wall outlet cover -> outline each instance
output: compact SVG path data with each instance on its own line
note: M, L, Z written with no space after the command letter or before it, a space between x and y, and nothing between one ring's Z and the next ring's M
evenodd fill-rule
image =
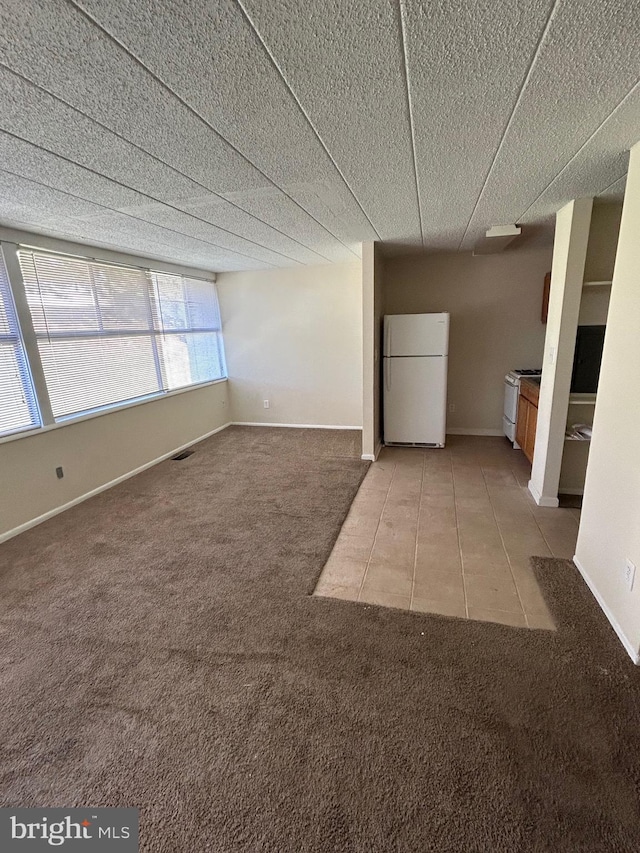
M636 565L629 559L627 559L625 565L625 582L630 592L633 588L635 577Z

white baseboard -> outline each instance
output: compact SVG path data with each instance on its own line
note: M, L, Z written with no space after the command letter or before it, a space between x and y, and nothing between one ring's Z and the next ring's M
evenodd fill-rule
M362 454L361 458L362 460L375 462L380 454L382 447L382 442L379 441L376 446L373 454Z
M229 425L260 427L291 428L320 429L343 430L362 430L362 426L338 425L316 424L282 423L262 422L233 422Z
M174 449L169 452L86 493L72 500L10 530L0 535L0 544L36 526L86 500L117 485L122 482L165 460L229 427L231 423L227 423Z
M456 428L452 427L445 430L448 435L477 436L504 436L504 432L500 429L469 428Z
M528 484L528 489L536 502L537 505L544 507L557 508L559 504L558 496L554 497L543 496L537 489L530 480Z
M614 616L602 598L595 585L585 569L574 555L573 561L581 575L621 642L628 654L636 665L640 665L640 653L634 647L622 629Z

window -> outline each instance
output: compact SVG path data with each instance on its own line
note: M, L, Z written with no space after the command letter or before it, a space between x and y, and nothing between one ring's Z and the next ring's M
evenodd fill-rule
M0 249L0 431L0 435L40 426L40 418L16 314L3 255Z
M171 390L223 378L225 371L219 311L215 286L212 282L81 258L21 248L18 255L54 420L58 420Z

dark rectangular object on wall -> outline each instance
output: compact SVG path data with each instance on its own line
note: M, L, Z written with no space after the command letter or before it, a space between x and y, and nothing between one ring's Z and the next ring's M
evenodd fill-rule
M574 359L571 387L572 393L596 393L598 384L606 325L586 325L578 326Z

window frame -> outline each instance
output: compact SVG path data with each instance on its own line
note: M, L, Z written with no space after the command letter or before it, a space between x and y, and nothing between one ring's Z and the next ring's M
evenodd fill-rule
M94 247L53 248L51 244L54 238L46 238L39 246L33 235L23 234L31 240L17 242L3 239L5 229L0 229L0 247L4 256L9 286L15 309L25 357L31 377L36 406L40 414L40 424L23 428L0 436L0 444L33 436L81 422L170 397L199 390L228 381L222 324L220 317L220 329L214 332L220 339L221 365L225 376L171 389L161 389L145 395L54 418L31 312L27 300L26 290L19 259L19 250L41 252L140 270L150 277L157 273L196 279L210 284L215 288L215 274L207 275L196 269L177 267L171 270L171 265L149 259L149 266L139 263L148 259L138 258L136 264L131 256L125 256L127 260L113 259L114 254L107 250L100 250L96 256L91 255ZM216 303L219 314L219 302L216 288ZM88 251L81 253L80 248Z

